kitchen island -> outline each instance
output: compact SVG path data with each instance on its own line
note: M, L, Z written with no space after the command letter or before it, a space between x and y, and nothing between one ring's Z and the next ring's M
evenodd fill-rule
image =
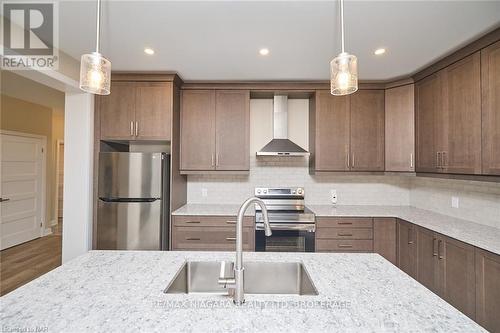
M270 295L246 295L246 303L240 307L234 306L229 297L220 295L182 294L167 294L163 292L185 261L208 261L233 260L234 252L178 252L90 251L1 298L1 325L4 332L39 330L47 332L142 332L237 331L287 332L322 331L393 331L480 332L484 329L377 254L307 253L244 253L244 261L256 261L303 262L319 294L314 296Z

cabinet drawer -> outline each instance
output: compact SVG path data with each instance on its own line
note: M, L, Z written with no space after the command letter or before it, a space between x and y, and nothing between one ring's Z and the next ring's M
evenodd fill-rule
M373 240L337 240L317 239L316 242L316 250L319 252L373 252Z
M174 227L172 231L172 250L201 250L212 251L216 250L227 251L235 251L235 227ZM254 228L243 228L243 249L249 251L254 251L254 242L255 232Z
M316 239L350 239L369 240L373 239L373 228L318 228L316 232Z
M317 227L320 228L328 227L347 228L373 228L373 218L357 217L343 217L339 218L335 217L317 217Z
M194 215L192 216L173 216L173 226L176 227L184 226L187 227L212 227L221 227L236 226L236 216L212 216ZM244 218L243 223L244 227L254 227L254 216L248 216Z

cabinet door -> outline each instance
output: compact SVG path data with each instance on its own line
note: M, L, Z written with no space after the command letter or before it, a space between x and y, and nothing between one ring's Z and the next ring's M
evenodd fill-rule
M408 85L393 88L385 90L385 171L402 171L411 172L415 170L414 165L414 85L410 84Z
M136 138L146 140L171 140L171 134L173 97L172 93L173 91L171 82L151 83L141 82L143 83L137 83L136 88L135 129Z
M209 170L215 170L215 90L182 90L181 111L181 170L198 170L202 171Z
M490 175L500 175L500 82L500 41L481 51L481 61L482 97L482 173Z
M500 332L500 256L486 251L475 248L475 255L476 277L476 321L490 332Z
M374 252L379 254L391 262L395 265L397 264L396 247L396 235L397 237L396 228L397 224L395 218L374 218L374 231L373 235L374 243Z
M474 247L456 240L441 235L438 239L438 267L439 273L438 290L438 294L444 299L456 308L471 318L475 319L475 282Z
M440 113L443 111L441 74L438 72L418 82L415 86L416 120L416 172L439 172L438 152L441 147L440 137L442 133L442 128L440 127L441 119Z
M446 173L465 174L481 174L481 106L480 53L478 52L448 67L443 70L443 75L444 89L443 95L445 96L443 114L445 116L443 125L445 130L444 152L442 158L442 164Z
M398 252L398 267L412 277L416 279L416 253L415 234L414 225L399 219L397 228L398 232Z
M384 161L385 150L384 143L384 98L385 94L383 90L360 90L351 96L351 165L351 170L358 171L384 171L385 164Z
M249 115L249 106L250 100L249 91L232 90L228 91L216 91L216 170L249 170L249 128L250 124Z
M438 239L434 232L428 230L420 227L416 227L417 245L417 281L418 281L432 291L438 293L437 283L438 279L437 261L438 253Z
M315 170L320 171L345 171L349 170L349 153L350 131L350 96L332 96L329 91L324 90L316 91L315 130Z
M132 82L112 82L111 88L112 92L110 95L98 97L100 120L100 127L101 139L124 139L129 140L134 137L135 105L135 84Z

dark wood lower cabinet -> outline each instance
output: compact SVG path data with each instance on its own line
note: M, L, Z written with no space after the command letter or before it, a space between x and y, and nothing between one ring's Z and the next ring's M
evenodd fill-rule
M475 248L475 255L476 279L476 321L486 329L491 332L500 332L500 256L480 249Z
M438 248L437 250L438 242L437 238L433 231L418 227L416 228L417 252L416 250L417 256L417 280L433 292L437 293L438 275L437 264Z
M374 252L381 255L395 265L397 265L397 252L396 248L397 230L397 223L395 218L374 218Z
M416 256L415 227L413 224L400 220L398 222L397 230L398 234L397 239L398 243L397 247L397 261L398 267L412 277L416 279Z

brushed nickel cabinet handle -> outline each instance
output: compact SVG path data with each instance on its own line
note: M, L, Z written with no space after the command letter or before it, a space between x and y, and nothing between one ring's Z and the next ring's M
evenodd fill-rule
M440 152L436 152L436 168L440 168Z
M444 257L444 256L441 249L442 247L442 240L438 240L438 257L440 260L445 258Z
M352 157L352 168L355 168L355 155L353 152Z
M139 128L138 121L136 121L135 124L135 136L138 136L139 132Z
M211 158L211 166L215 166L215 161L214 163L215 155L216 154L212 153Z
M5 202L10 200L10 198L0 198L0 202Z
M353 236L353 234L351 233L339 233L338 236L347 236L345 237Z
M226 241L236 241L236 238L234 237L228 237L227 236Z
M354 223L350 222L343 222L341 221L337 223L340 225L351 225Z
M437 250L436 248L437 242L437 238L433 238L433 256L438 256Z
M444 151L440 154L442 154L442 167L446 167L447 165L446 152Z
M347 162L346 160L347 164L347 169L351 168L350 167L350 154L348 150L347 153Z
M410 168L413 168L414 167L413 154L414 153L410 153Z
M184 223L191 224L198 224L201 222L199 221L187 221Z
M352 245L344 244L340 244L339 243L338 248L350 248L354 247Z
M130 136L134 136L134 123L132 120L130 123Z
M217 153L216 156L216 166L219 166L219 153Z
M228 224L236 224L236 221L232 220L229 220L225 222Z
M412 239L412 229L410 228L408 228L408 244L412 244L414 243Z
M199 241L202 239L198 238L192 237L187 237L186 240L191 241Z

